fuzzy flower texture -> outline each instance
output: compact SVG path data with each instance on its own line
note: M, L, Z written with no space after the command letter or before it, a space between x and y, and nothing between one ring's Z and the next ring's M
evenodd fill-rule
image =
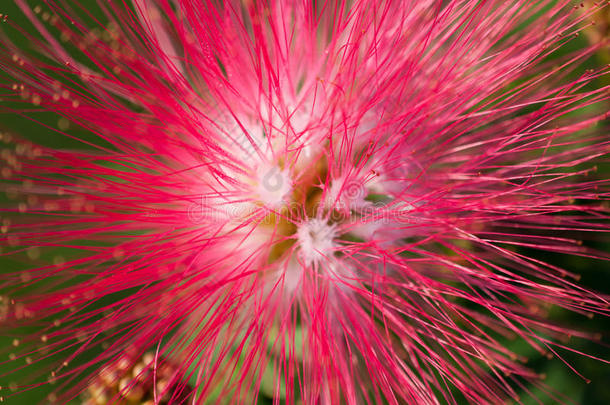
M535 391L555 403L565 399L525 364L524 352L563 357L566 336L598 338L556 323L548 316L553 307L588 315L610 313L607 297L577 286L578 275L557 265L566 257L607 258L581 241L600 241L608 230L608 181L595 171L595 162L607 159L610 148L606 129L608 67L586 71L582 64L608 42L587 43L580 34L607 4L583 6L564 1L224 0L42 1L39 5L13 0L13 15L3 15L0 59L3 116L14 115L40 123L35 134L4 132L2 225L3 257L1 321L13 344L4 352L1 399L10 403L32 389L48 390L50 402L119 403L252 404L263 397L287 404L417 404L518 402ZM519 340L531 348L515 354L506 343Z

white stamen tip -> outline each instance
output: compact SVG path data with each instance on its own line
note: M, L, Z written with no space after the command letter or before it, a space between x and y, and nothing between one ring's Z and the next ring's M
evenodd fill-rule
M324 220L314 218L299 225L297 232L297 238L299 243L301 256L307 265L311 265L319 262L330 256L336 247L334 240L337 235L336 226L330 225Z
M292 180L288 170L280 170L280 168L273 166L262 166L257 172L257 180L256 191L261 201L269 208L278 208L285 204L288 197L292 190Z

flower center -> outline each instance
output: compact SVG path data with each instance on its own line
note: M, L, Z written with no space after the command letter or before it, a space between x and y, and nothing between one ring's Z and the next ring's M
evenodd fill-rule
M292 190L292 179L288 170L282 170L279 166L263 165L257 170L256 177L256 186L255 186L257 197L265 206L271 209L278 209L289 202L289 195Z
M335 239L337 235L337 228L336 224L329 224L326 220L314 218L301 223L298 227L297 234L297 240L299 244L300 254L302 258L308 266L317 264L321 261L327 259L333 252L336 247Z

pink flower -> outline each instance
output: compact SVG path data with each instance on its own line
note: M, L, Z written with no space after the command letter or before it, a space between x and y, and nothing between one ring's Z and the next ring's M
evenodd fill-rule
M576 15L567 2L441 1L232 1L146 0L99 2L95 9L54 1L31 9L24 0L14 0L36 32L8 19L0 64L10 82L3 109L38 121L37 111L50 111L61 117L60 128L40 127L47 138L37 145L18 137L3 154L5 186L18 199L14 208L4 210L3 238L16 258L28 251L28 269L3 276L5 325L35 325L38 332L15 340L14 368L32 368L32 378L15 389L17 393L50 381L56 383L53 399L69 400L87 388L89 403L117 402L121 397L154 403L251 403L264 393L278 403L336 404L381 403L430 404L459 401L456 392L471 403L497 403L529 392L525 383L546 386L505 344L507 338L521 339L540 353L556 354L562 335L596 337L555 323L545 315L552 306L587 314L608 314L608 298L577 286L577 275L542 260L532 249L560 254L608 258L573 239L576 232L600 238L608 229L608 181L589 176L595 162L609 153L608 133L598 123L607 116L608 88L595 84L609 69L585 71L580 64L604 44L563 52L595 10ZM20 32L33 47L27 52L14 44Z

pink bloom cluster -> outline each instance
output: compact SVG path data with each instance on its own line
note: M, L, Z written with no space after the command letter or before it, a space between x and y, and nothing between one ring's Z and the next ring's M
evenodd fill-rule
M556 354L562 335L595 337L554 324L545 314L553 306L587 314L610 312L607 297L576 286L577 275L535 257L534 250L604 258L570 236L574 232L599 237L608 231L608 181L592 176L594 162L610 152L608 135L598 123L607 117L608 88L595 84L609 69L584 71L581 64L605 43L560 52L594 16L595 7L578 14L567 1L423 0L419 1L171 0L97 1L94 6L75 1L46 1L32 9L24 0L15 0L31 28L6 20L7 37L29 40L31 51L15 46L16 39L2 39L3 110L37 120L40 110L59 115L61 127L43 129L55 141L34 143L14 136L2 157L4 184L18 202L3 211L3 239L11 255L29 254L28 269L2 274L4 325L36 325L36 333L15 342L14 368L31 367L33 376L6 397L51 381L56 384L53 398L72 399L97 377L97 369L154 353L133 377L153 378L162 360L174 364L173 382L155 388L152 402L253 403L262 392L280 403L332 404L387 403L391 404L496 403L528 393L531 383L555 395L503 342L520 338L539 353ZM101 387L93 403L119 402L136 388L125 382L110 394Z

